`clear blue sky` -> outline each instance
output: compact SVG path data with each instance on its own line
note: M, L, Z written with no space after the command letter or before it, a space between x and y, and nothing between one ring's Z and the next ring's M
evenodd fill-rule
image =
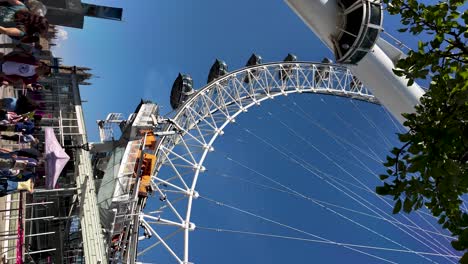
M197 89L205 84L209 69L216 58L225 59L231 71L243 67L252 52L262 55L265 62L282 60L289 52L296 54L301 61L318 61L331 54L282 0L230 1L147 0L143 1L91 1L99 4L124 7L124 21L120 22L86 18L84 30L67 29L68 39L62 42L58 52L66 64L90 67L99 78L93 78L91 86L82 87L86 121L90 140L98 140L95 120L105 118L107 112L121 112L127 114L134 110L140 98L150 99L161 105L163 113L170 111L169 94L173 82L179 72L191 74ZM216 151L208 157L206 164L208 170L200 181L200 194L218 200L335 241L403 249L396 242L417 251L430 252L428 236L417 237L422 243L380 220L338 209L340 213L378 232L383 236L378 236L306 200L243 181L247 180L260 184L277 187L251 171L235 164L241 163L311 197L363 212L370 212L324 182L259 141L246 130L262 136L270 142L287 150L288 155L296 155L308 164L345 181L353 181L343 170L364 181L372 190L378 182L374 176L362 169L354 155L378 174L383 170L379 163L371 160L358 151L342 148L312 123L316 121L368 152L374 151L382 160L389 148L385 140L395 145L395 127L381 107L343 99L310 95L301 95L275 100L252 110L238 119L238 124L228 128L225 135L216 142ZM237 234L218 233L200 230L192 234L192 254L196 263L382 263L382 261L338 246ZM313 238L213 204L205 200L196 201L193 221L199 226L232 229L296 237ZM399 263L430 263L423 258L411 254L362 250ZM169 263L170 257L159 249L141 258L144 263ZM387 213L392 209L382 204L375 196L350 185L351 189L357 191ZM340 169L311 148L311 144L337 160L344 170ZM386 16L385 29L392 33L396 31L399 20ZM434 219L424 220L416 216L415 220L422 228L434 230L427 222L434 223ZM408 36L398 36L411 46L416 42ZM307 140L307 144L288 130L293 129ZM367 121L366 116L380 127L378 131ZM449 263L445 258L433 257L439 263ZM310 114L306 117L300 115L301 109ZM364 111L365 117L357 110L356 106ZM443 245L448 245L448 241L441 239ZM226 160L227 155L237 162ZM409 222L398 215L398 220ZM395 243L381 237L390 237ZM300 108L291 105L295 101ZM278 121L283 120L286 126Z

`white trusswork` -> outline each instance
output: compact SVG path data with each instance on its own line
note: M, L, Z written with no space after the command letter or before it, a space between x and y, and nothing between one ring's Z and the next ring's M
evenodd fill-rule
M235 121L236 116L248 111L250 107L259 105L264 101L279 96L295 93L313 93L345 97L377 104L380 104L366 88L353 80L353 75L347 68L332 64L297 62L284 62L259 65L238 70L225 75L202 88L185 102L171 118L161 119L155 117L165 126L155 132L159 137L156 151L157 161L152 174L152 183L157 197L151 199L153 211L133 211L131 215L140 215L134 222L142 223L147 235L140 228L140 234L136 235L134 241L145 242L144 248L138 252L137 257L145 254L157 246L164 248L175 259L173 263L186 264L191 262L189 241L191 231L196 230L195 223L191 222L192 203L200 196L197 191L197 182L206 169L203 165L206 156L214 150L213 145L218 136L223 134L224 127ZM176 247L173 237L184 238L183 249ZM130 253L133 254L136 248L129 245ZM135 263L136 259L130 258L128 263ZM245 83L247 75L251 79Z
M341 0L340 5L334 0L286 0L289 4L319 37L335 54L338 62L350 67L327 63L288 62L257 65L235 71L214 80L194 94L184 99L175 112L166 118L161 118L154 113L141 114L146 120L145 125L154 126L153 132L157 138L154 155L157 159L151 173L151 187L154 191L155 198L147 197L152 204L151 209L143 210L145 206L135 206L125 212L128 218L125 231L127 239L120 240L129 253L124 257L126 263L137 263L137 258L158 246L165 249L177 264L188 264L192 259L190 252L190 232L197 229L192 221L192 205L198 196L197 182L206 169L203 164L208 154L214 150L213 145L218 136L222 135L224 128L235 120L238 115L268 99L292 93L314 93L346 97L365 101L376 104L383 103L400 122L404 121L400 113L412 112L424 90L415 84L407 88L405 79L396 77L392 71L395 61L404 55L394 47L378 38L381 28L382 19L380 2L364 0ZM363 14L362 19L350 20L358 9L363 9L356 14ZM119 263L119 259L109 259L110 263ZM137 253L137 243L144 247ZM372 87L372 93L368 91L366 87Z
M198 197L206 198L198 189L198 180L204 177L205 168L204 163L208 154L214 151L213 145L219 135L223 135L225 127L234 122L239 115L269 99L294 93L313 93L345 97L377 104L380 102L354 76L346 67L328 63L280 62L253 66L234 71L211 82L193 95L172 114L164 118L148 111L146 125L154 125L153 130L156 137L150 153L141 148L142 153L154 155L156 158L150 174L151 195L147 195L144 203L117 209L122 212L120 216L115 216L113 228L109 230L109 242L118 246L117 248L109 247L109 264L124 263L136 263L137 259L157 247L164 249L173 261L168 263L187 264L194 260L190 252L191 231L197 230L196 223L192 222L192 205ZM125 158L119 163L124 167L129 158ZM139 189L140 178L134 185L134 190ZM137 192L133 192L133 199L128 200L136 201ZM141 162L136 171L140 174L142 167ZM122 255L116 254L120 248L124 249ZM128 167L135 171L135 162ZM145 208L145 203L152 204ZM451 259L458 256L450 255ZM120 234L117 238L114 234ZM337 242L331 242L342 246ZM248 76L249 82L245 81Z
M355 65L349 67L362 83L366 85L383 105L388 109L399 122L403 123L405 119L400 115L403 113L412 113L415 111L414 106L419 104L420 97L425 93L416 83L408 87L406 78L396 76L392 70L395 66L395 61L391 59L396 53L401 53L397 48L387 44L383 49L379 40L368 54ZM329 48L336 53L336 47L334 40L338 35L342 33L348 21L344 21L342 14L342 8L338 4L337 0L284 0L323 42ZM373 2L364 0L364 2Z
M119 124L123 121L121 113L109 113L106 118L105 120L99 120L98 123L98 127L100 136L100 140L101 142L112 141L114 140L114 134L113 127L112 129L113 124Z

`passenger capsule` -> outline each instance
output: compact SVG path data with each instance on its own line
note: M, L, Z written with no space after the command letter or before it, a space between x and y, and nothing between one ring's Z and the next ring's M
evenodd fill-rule
M337 4L341 7L342 20L346 22L340 30L338 36L333 39L335 56L338 63L357 64L373 47L377 40L382 29L382 24L383 16L382 7L380 1L370 0L339 0Z
M176 109L184 103L195 91L193 88L193 82L192 78L188 75L179 73L179 74L174 83L172 87L170 98L170 102L172 109Z
M332 60L328 58L324 58L321 62L321 64L317 66L317 69L314 76L315 84L315 86L317 86L324 81L328 80L330 74L331 68L332 67L326 64L332 64L333 62Z
M217 59L216 59L210 70L208 77L207 83L209 83L214 80L228 73L228 69L227 65L224 61Z
M249 67L262 64L262 57L253 53L247 62L246 67ZM244 79L245 84L246 83L249 83L250 81L255 75L257 71L258 70L251 70Z
M280 69L279 75L280 79L284 81L285 80L288 78L288 73L290 73L292 66L293 65L285 65L281 71ZM283 61L286 62L293 62L297 61L297 56L294 55L290 53L288 53L288 54L284 59Z

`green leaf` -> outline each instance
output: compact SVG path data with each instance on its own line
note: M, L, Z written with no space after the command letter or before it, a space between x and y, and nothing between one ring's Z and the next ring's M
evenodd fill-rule
M400 199L399 198L395 205L393 210L393 214L396 214L400 212L401 211L402 203Z
M423 204L424 206L423 199L419 199L416 204L415 209L416 210L422 208Z
M463 248L461 243L459 242L461 241L455 240L451 242L452 247L457 250L460 251L461 251L465 248Z
M388 195L390 190L389 185L385 184L383 185L385 186L377 186L376 189L376 193L380 195Z
M403 211L406 213L410 213L412 209L412 204L411 200L407 197L406 197L403 204Z
M419 50L423 50L424 46L424 42L422 41L418 41L418 48Z
M467 225L468 227L468 215L467 213L463 213L462 218L462 222L463 220L462 226L466 227Z
M404 134L398 134L398 137L401 142L406 142L410 141L412 136L410 135L412 134L406 133Z
M417 172L422 168L418 165L420 164L413 164L415 163L412 164L409 166L407 171L410 173L415 173Z
M378 176L380 177L379 178L382 180L384 180L388 178L389 176L390 175L382 174Z
M465 9L465 11L461 16L462 19L464 20L465 24L468 24L468 13Z
M392 154L397 155L401 152L400 149L396 148L393 148L391 151Z
M468 193L468 184L466 156L468 152L468 83L468 53L466 42L468 35L468 10L466 6L467 0L434 1L410 0L385 0L390 14L399 14L401 23L399 32L409 32L418 36L418 50L407 51L407 56L396 62L393 71L395 75L405 77L408 87L421 79L428 79L429 89L420 99L420 104L416 105L413 113L402 113L405 120L404 125L411 131L399 136L400 142L409 146L400 152L401 144L390 152L384 165L389 171L380 178L385 181L391 178L391 185L387 183L375 190L382 195L390 195L395 201L393 213L408 212L418 209L425 205L440 222L443 228L447 229L460 240L452 245L465 253L460 262L468 263L468 215L463 214L461 198ZM396 163L398 167L398 175L393 172ZM461 230L467 230L465 235Z
M461 264L468 264L468 253L465 253L459 261Z
M446 217L447 216L443 215L439 217L441 218L438 219L438 224L443 224L445 222L446 218Z
M451 174L452 175L459 175L461 168L454 162L450 160L449 159L446 163L446 169L447 173Z

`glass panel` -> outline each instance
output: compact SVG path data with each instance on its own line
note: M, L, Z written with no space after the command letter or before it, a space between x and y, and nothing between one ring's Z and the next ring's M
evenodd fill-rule
M381 25L381 19L382 15L381 13L381 9L380 5L375 4L371 4L370 13L370 23L376 25Z
M371 49L371 48L374 44L375 43L379 33L379 30L374 28L369 28L363 41L360 47L362 49Z
M368 52L362 51L358 51L350 58L349 62L352 64L357 64L367 53Z
M358 35L361 27L363 14L363 7L359 8L350 13L346 16L346 20L347 22L345 30L350 33L354 35Z
M358 1L355 0L342 0L340 1L344 8L345 9L349 8L351 6L356 2Z

